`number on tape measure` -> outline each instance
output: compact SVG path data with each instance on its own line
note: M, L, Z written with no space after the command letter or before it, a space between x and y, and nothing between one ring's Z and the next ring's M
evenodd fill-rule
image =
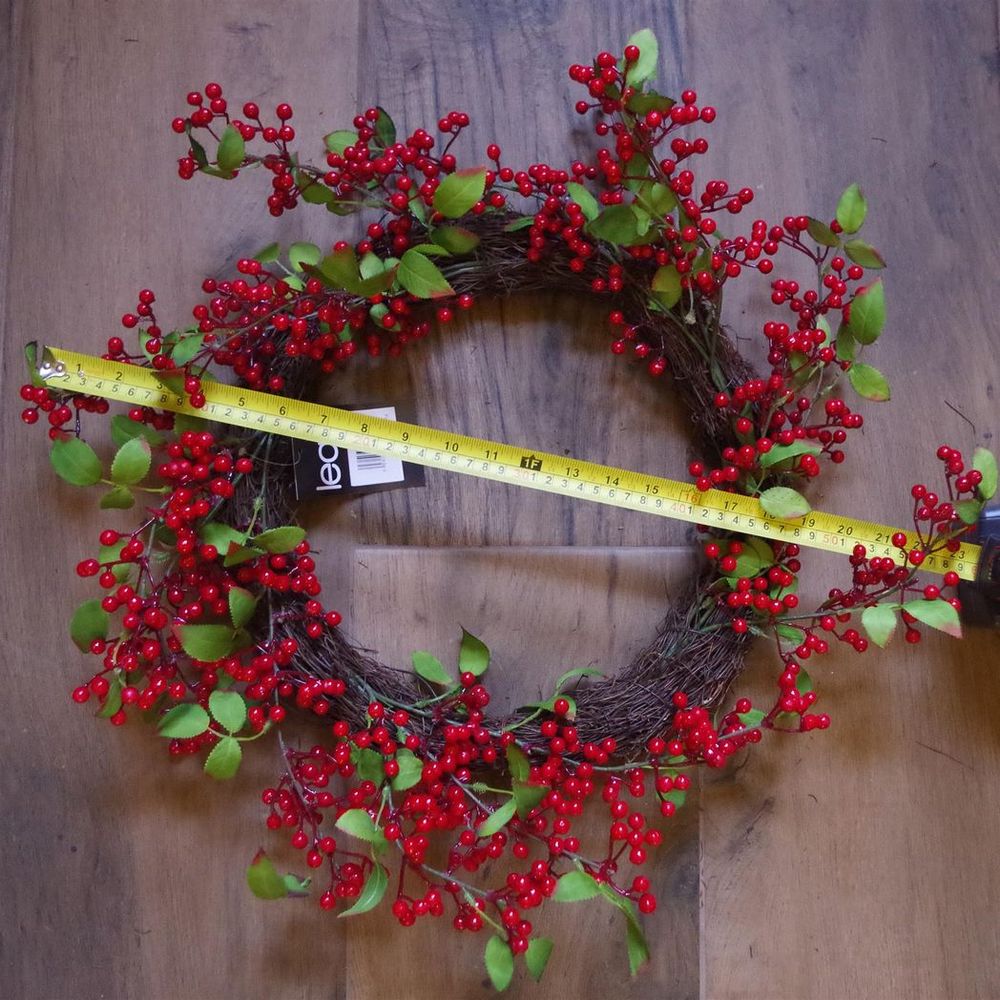
M168 392L152 370L60 349L45 348L39 374L44 381L69 382L64 388L106 398L127 400L250 429L270 428L273 432L321 444L332 439L358 453L360 460L373 463L400 454L411 462L501 482L778 540L790 541L833 552L850 551L857 543L867 546L869 553L898 558L900 554L891 544L893 527L812 511L804 518L786 521L768 518L756 499L715 490L699 493L686 483L536 451L522 453L497 442L457 436L441 430L402 423L213 382L204 382L205 409L195 409L185 397ZM940 573L955 571L962 579L974 580L980 552L979 546L966 544L955 553L929 555L921 567Z

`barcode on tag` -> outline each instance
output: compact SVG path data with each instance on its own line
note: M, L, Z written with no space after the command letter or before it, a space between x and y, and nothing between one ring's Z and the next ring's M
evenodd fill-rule
M355 487L362 487L403 481L405 477L402 463L400 460L369 453L347 451L350 484ZM363 409L358 411L367 415L395 420L395 407L387 407Z
M385 456L369 453L355 453L356 468L363 470L370 470L380 472L386 470L387 460Z

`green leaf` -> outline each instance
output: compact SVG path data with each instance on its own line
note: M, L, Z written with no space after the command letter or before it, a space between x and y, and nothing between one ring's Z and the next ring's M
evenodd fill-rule
M377 325L381 325L383 318L389 314L389 310L387 306L382 303L378 303L371 306L369 310L369 316L372 322ZM392 319L392 328L396 328L397 321L394 316Z
M676 208L677 204L677 199L673 191L665 184L645 180L640 183L636 190L636 202L652 217L661 218Z
M569 707L565 717L570 720L575 719L576 715L576 703L574 698L567 694L561 693L557 693L552 695L544 701L536 703L530 707L540 708L547 711L554 712L556 700L563 699L567 702Z
M523 819L527 818L530 813L542 800L548 792L548 786L532 785L516 780L513 784L514 801L518 815Z
M303 528L296 526L280 526L263 532L255 536L250 540L254 546L273 554L280 554L289 552L298 546L306 538L306 533Z
M339 913L337 917L355 916L369 911L376 907L384 897L388 884L388 876L383 865L376 862L354 904L349 908Z
M808 384L822 367L822 363L811 363L807 355L798 351L792 351L790 355L790 364L793 372L791 387L794 391L798 391Z
M380 272L360 281L356 294L365 298L371 298L389 289L396 281L398 270L398 265L389 266L389 260L383 261L384 269Z
M414 755L410 750L404 748L397 751L395 759L399 767L398 774L391 779L391 785L394 791L404 791L418 784L421 779L423 766L421 760Z
M382 274L386 270L385 263L375 253L370 252L363 255L359 263L359 268L360 274L363 279L371 278Z
M232 736L225 736L214 746L205 761L204 768L205 773L218 780L227 780L233 777L238 771L242 758L242 750L240 742Z
M552 940L545 938L532 938L525 953L525 964L532 978L537 982L542 978L554 945Z
M463 628L463 632L460 649L458 666L461 672L467 672L480 676L486 672L490 662L490 652L487 646L478 638Z
M208 713L199 705L192 703L182 703L172 707L163 715L158 724L160 735L169 738L187 739L202 735L209 727L210 721Z
M116 447L120 447L128 441L139 436L143 437L153 446L161 444L164 440L164 436L148 425L132 420L127 416L122 414L117 414L111 418L110 426L112 440Z
M594 237L619 246L632 246L650 242L656 233L647 233L645 239L639 228L639 216L632 205L616 204L605 208L597 218L589 222L586 227L587 232ZM649 216L643 213L647 220Z
M95 598L83 603L77 608L71 619L69 629L71 638L75 645L84 652L88 652L91 642L95 639L106 639L109 617L101 606L101 599Z
M636 906L632 901L619 896L606 884L599 884L598 888L601 894L610 902L621 910L627 921L627 945L631 974L635 975L637 971L649 958L649 949L641 926L638 919ZM665 796L669 801L674 793Z
M335 251L323 258L315 267L317 274L329 285L349 291L356 291L361 279L356 253L353 247L348 246ZM312 266L306 265L302 268L309 272Z
M254 637L247 629L240 629L235 632L233 639L233 651L235 652L247 649L257 643ZM222 683L222 679L220 679L220 687ZM227 673L226 677L230 676Z
M411 249L415 252L420 253L428 257L450 257L451 253L445 248L434 243L425 243L414 246Z
M192 361L204 347L204 337L200 332L190 335L179 337L173 344L169 353L171 358L176 366L182 367Z
M346 216L359 212L363 206L362 202L357 200L338 199L333 196L331 191L331 199L327 204L327 211L338 216Z
M366 810L359 808L354 808L346 811L337 819L335 825L346 833L361 840L380 846L385 844L385 837L383 833L376 825Z
M983 508L985 502L969 499L958 501L955 505L955 511L959 518L964 524L973 525L977 523Z
M669 309L676 305L682 295L681 276L674 265L666 265L659 268L653 276L651 288L659 301Z
M650 950L644 934L636 917L632 913L631 918L627 920L627 935L626 940L630 971L631 975L635 975L638 971L650 958Z
M444 178L436 190L433 199L433 208L443 216L449 218L458 218L469 212L476 203L482 199L485 190L486 170L483 166L458 171Z
M25 344L24 353L28 376L31 384L37 388L45 385L44 380L40 377L38 355L38 342L32 341Z
M962 630L959 615L955 608L945 599L939 597L933 600L920 599L906 602L902 605L902 609L924 624L958 638L962 637Z
M312 879L310 878L301 879L291 873L287 873L283 876L283 880L288 896L307 896Z
M503 828L514 816L517 808L516 801L512 797L494 810L478 827L476 833L478 837L489 837Z
M417 298L428 299L454 295L454 290L438 267L424 255L410 248L404 253L396 276L401 286Z
M135 498L131 490L126 486L119 485L114 487L102 496L99 505L101 509L129 509L133 507L135 503Z
M484 953L484 961L487 972L494 987L498 991L504 991L509 985L512 979L514 970L514 960L513 953L508 943L497 935L492 935L488 941Z
M124 686L123 672L117 669L112 673L108 691L101 708L96 715L100 718L109 718L117 713L122 707L121 692Z
M382 785L385 779L384 764L384 759L380 753L370 748L361 748L354 746L351 750L351 761L355 768L357 777L363 781L371 781L378 786Z
M110 569L118 582L122 582L130 576L135 564L131 563L121 563L121 551L128 542L128 538L123 538L109 546L101 546L98 556L99 563L103 566L110 563L120 563Z
M231 588L228 594L228 600L230 616L235 629L243 628L253 617L258 601L256 596L243 588L237 586Z
M886 266L885 261L879 252L864 241L857 239L846 242L844 249L848 257L855 263L870 269L880 269Z
M377 108L379 115L374 124L373 129L377 144L384 149L390 147L396 143L396 127L389 113L380 106Z
M806 634L803 629L783 623L776 623L775 630L778 635L788 641L800 644L805 640Z
M743 541L744 551L752 550L760 560L762 567L768 568L775 563L775 557L773 548L770 542L765 539L753 536L746 536Z
M752 709L746 712L737 714L742 726L747 729L757 728L763 720L765 713L757 709Z
M263 851L259 851L247 870L246 875L248 885L252 893L258 898L267 900L283 898L287 896L288 891L285 881L275 868L273 864Z
M875 342L881 333L885 323L886 314L882 281L878 279L865 289L857 292L851 301L849 328L855 339L863 345L869 345Z
M470 253L478 247L480 242L480 237L469 230L458 226L443 225L435 228L430 235L432 242L452 254L458 256L462 256Z
M593 877L584 871L576 870L571 870L559 877L555 891L552 897L556 902L572 902L590 899L600 894L600 887Z
M513 743L506 748L505 753L508 764L508 768L514 782L525 782L529 779L530 773L530 763L528 758L524 752Z
M254 254L252 258L262 264L272 263L279 259L280 251L280 244L276 242L272 242Z
M596 676L604 676L602 672L595 668L586 667L584 668L575 668L565 671L557 680L555 686L555 690L558 694L567 682L575 677Z
M996 493L998 484L998 465L995 456L987 448L977 447L973 456L973 469L978 470L983 477L977 488L977 493L980 498L985 501L991 500Z
M762 493L759 498L762 507L766 513L776 518L789 519L801 517L808 513L811 509L807 499L795 490L787 487L771 487Z
M408 205L408 210L422 225L426 226L427 222L427 209L424 200L416 188L410 198Z
M796 679L796 688L802 695L813 691L814 687L812 679L808 672L804 668L800 667Z
M328 151L339 155L343 155L344 151L350 146L354 145L357 141L357 136L356 132L349 130L337 130L323 137L325 144Z
M199 433L206 429L209 423L207 419L184 413L178 413L174 415L173 433L176 437L188 430L191 430Z
M835 247L839 245L839 240L837 236L828 225L814 218L809 218L807 230L810 236L819 244L829 247Z
M151 465L151 451L149 443L143 437L135 437L121 446L117 452L112 462L110 476L113 482L119 485L133 485L139 483L147 474Z
M322 253L319 247L314 244L305 242L297 242L290 245L288 249L288 258L290 266L296 271L302 271L302 264L316 266L322 258Z
M230 544L223 562L224 567L231 567L245 563L266 554L263 549L235 544Z
M207 167L208 163L207 153L201 143L196 140L192 134L190 127L187 128L187 134L190 146L192 156L195 160L198 167L203 170Z
M321 180L304 171L296 171L295 178L302 200L310 204L321 204L329 206L335 204L335 193Z
M224 555L229 551L230 544L242 545L246 538L245 532L241 532L229 525L215 521L211 521L202 525L199 531L199 537L202 542L213 546Z
M238 733L246 723L247 715L246 704L242 695L234 691L215 691L209 696L208 709L213 719L230 733Z
M891 393L888 381L880 371L872 366L859 362L854 362L848 372L848 379L855 390L861 397L877 401L886 401L890 399Z
M883 649L891 639L897 624L897 605L877 605L872 607L867 607L862 611L861 622L869 638Z
M245 155L245 142L239 130L232 125L228 125L225 129L219 144L216 160L220 170L230 172L241 166Z
M661 796L664 801L668 801L673 803L678 810L685 804L687 794L685 790L679 790L675 789L666 793Z
M845 233L852 234L860 229L865 219L867 212L867 203L857 183L851 185L844 191L839 200L836 211L836 219Z
M186 653L194 659L205 662L215 662L229 655L234 649L234 631L229 626L218 624L197 625L187 624L178 626L177 630L182 647Z
M637 46L640 54L637 60L626 67L626 82L635 88L647 80L655 77L658 60L658 44L655 34L648 28L643 28L633 34L628 40L626 47L633 45Z
M99 482L102 477L102 468L99 458L90 446L78 438L72 437L66 439L55 439L50 452L50 460L57 474L68 483L79 486L89 486Z
M775 445L770 451L759 456L758 461L762 468L769 468L786 460L806 454L819 455L822 451L822 447L814 442L799 440L787 445Z
M857 344L849 326L847 325L842 325L839 329L836 341L836 356L838 361L852 361L856 358Z
M626 100L626 109L636 115L645 116L651 109L664 113L669 112L676 102L672 99L651 89L646 91L636 91Z
M438 658L425 651L416 651L411 655L413 669L416 674L430 683L447 687L453 687L455 682L449 675Z
M733 570L725 574L727 579L734 580L744 577L753 577L759 574L764 565L756 553L751 550L745 550L736 557L736 565Z
M533 216L523 216L513 220L504 226L504 232L510 233L519 231L523 229L531 227L535 221Z
M600 213L600 206L596 198L582 185L576 182L570 182L566 184L567 193L571 201L577 204L585 218L589 221L596 219Z

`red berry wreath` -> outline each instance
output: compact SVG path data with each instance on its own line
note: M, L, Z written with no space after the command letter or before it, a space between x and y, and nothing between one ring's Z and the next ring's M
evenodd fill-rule
M529 912L542 904L602 896L623 912L632 971L648 956L638 916L657 907L641 869L689 787L692 766L717 766L770 731L826 729L804 662L838 645L885 644L901 619L908 642L919 639L919 624L958 633L957 599L914 578L926 553L955 546L996 488L996 462L983 450L970 463L944 445L945 489L913 488L915 532L891 539L899 558L870 558L860 545L851 554L851 580L812 612L798 606L799 547L704 531L705 570L639 657L605 680L570 671L546 700L500 718L489 713L488 649L468 632L461 638L457 677L427 652L414 653L412 673L383 665L342 635L340 614L323 606L310 543L294 521L289 441L142 408L110 418L117 451L108 469L80 434L107 401L57 392L36 378L22 389L27 424L47 415L53 466L71 484L108 484L100 505L141 512L133 529L102 531L99 551L77 567L102 590L73 615L71 636L100 665L72 695L118 726L139 713L154 721L174 756L197 755L216 780L235 775L245 746L297 711L322 724L313 746L281 745L284 773L263 795L267 825L302 850L310 879L280 875L263 853L248 867L249 888L264 899L300 894L313 880L322 909L358 914L388 894L400 925L446 914L457 930L487 930L486 969L500 990L510 981L516 955L540 978L553 943L534 935ZM280 104L272 125L248 102L237 119L216 82L188 95L189 112L172 123L189 144L178 173L232 179L254 166L271 175L267 206L274 217L307 202L338 216L367 210L372 220L358 243L274 245L239 263L237 277L204 280L192 328L164 331L148 289L121 322L139 341L110 338L106 357L147 367L199 407L210 364L251 388L309 399L319 378L342 369L358 351L394 356L481 299L523 291L555 290L591 296L608 314L611 350L685 399L705 458L689 467L697 486L756 496L775 518L805 514L809 504L794 487L844 459L846 439L864 420L837 392L845 379L862 398L888 400L887 380L859 356L879 337L885 320L880 254L858 236L867 206L856 184L845 190L829 223L803 215L742 223L754 191L694 175L716 112L687 90L675 101L649 86L658 62L655 36L643 29L623 49L569 69L600 142L593 161L515 170L492 143L485 152L490 165L460 168L451 148L470 118L457 110L401 139L387 112L373 107L327 138L325 163L309 165L293 152L292 107ZM721 326L722 289L747 273L766 276L776 312L763 328L769 371L756 375ZM777 694L766 707L727 697L751 635L773 635L781 665ZM607 851L585 854L573 826L590 799L608 812ZM484 885L483 862L506 857L509 865ZM445 842L444 863L430 861L433 842Z

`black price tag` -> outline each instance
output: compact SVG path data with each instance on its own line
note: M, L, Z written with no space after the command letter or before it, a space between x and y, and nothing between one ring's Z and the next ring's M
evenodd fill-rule
M424 467L394 458L340 448L330 443L316 444L294 440L293 449L296 499L300 501L322 496L339 496L421 486L425 485ZM397 420L395 406L358 408L359 413L391 420Z

